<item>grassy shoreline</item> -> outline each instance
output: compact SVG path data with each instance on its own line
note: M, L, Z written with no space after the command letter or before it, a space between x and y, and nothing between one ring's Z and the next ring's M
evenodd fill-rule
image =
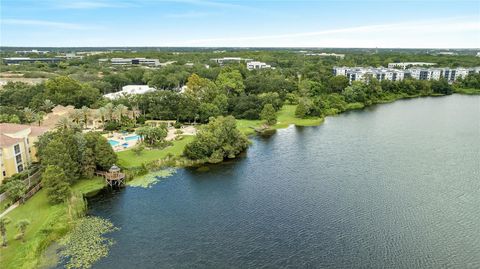
M454 92L458 94L471 95L480 95L480 89L470 88L456 88L455 87Z
M56 205L51 205L48 201L46 193L44 189L41 190L25 203L6 215L12 220L7 226L8 247L4 248L0 248L0 257L1 267L6 269L35 268L39 266L43 253L48 246L62 237L74 226L74 222L78 215L73 212L74 208L79 208L83 207L83 197L95 194L105 186L104 181L100 178L95 178L81 180L72 186L72 192L80 197L71 199L69 203L65 203ZM25 238L25 243L14 239L17 232L14 224L21 219L28 219L32 223L28 226Z

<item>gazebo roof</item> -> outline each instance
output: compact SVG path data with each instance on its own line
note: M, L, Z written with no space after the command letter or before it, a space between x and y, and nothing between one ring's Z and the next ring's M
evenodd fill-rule
M119 172L121 169L117 166L114 164L109 170L109 172Z

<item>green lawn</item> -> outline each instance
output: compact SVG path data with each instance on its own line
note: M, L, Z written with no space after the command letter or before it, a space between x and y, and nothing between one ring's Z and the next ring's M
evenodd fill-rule
M124 167L128 168L141 166L144 163L164 158L167 154L171 153L175 156L179 156L182 155L185 145L193 141L194 136L184 136L182 140L173 141L173 145L168 147L164 149L160 149L144 150L139 156L130 150L122 151L117 153L119 160L119 164Z
M7 226L8 248L0 248L0 258L1 268L7 269L32 268L36 267L43 250L52 242L58 239L66 233L70 228L66 204L52 205L48 202L45 190L42 189L24 204L13 210L6 216L12 220ZM80 181L72 187L75 192L86 193L103 188L104 184L102 178L95 178L93 179ZM14 239L18 232L15 226L16 221L27 218L31 223L27 229L24 243Z
M320 124L323 122L323 118L308 118L304 119L295 117L295 113L296 105L284 105L281 110L277 112L277 124L272 127L276 129L285 128L292 124L299 126L315 126ZM254 128L262 126L263 120L248 120L240 119L236 121L238 129L247 135L253 134L255 132Z
M454 89L455 93L471 95L480 95L480 89L470 88L456 88Z

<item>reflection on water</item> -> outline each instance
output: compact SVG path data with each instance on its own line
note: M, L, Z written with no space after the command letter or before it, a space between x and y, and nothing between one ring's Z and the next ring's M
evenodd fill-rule
M480 268L480 96L454 96L440 98L426 98L402 101L328 118L323 125L316 127L292 127L282 130L268 138L255 138L245 157L209 167L208 171L181 169L169 179L159 182L150 189L128 188L116 193L105 193L89 201L92 214L110 219L121 230L110 235L117 241L108 257L98 262L94 268L409 268Z

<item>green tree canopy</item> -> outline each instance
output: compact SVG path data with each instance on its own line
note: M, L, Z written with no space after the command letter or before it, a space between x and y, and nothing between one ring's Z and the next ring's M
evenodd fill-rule
M234 158L248 147L249 142L246 136L237 129L236 125L236 121L234 117L230 116L225 117L220 116L216 118L212 118L208 124L200 128L195 138L191 143L187 144L184 150L184 155L189 158L196 160L201 159L213 163L221 162L226 158Z
M52 165L48 165L42 175L42 182L43 186L46 191L48 199L49 199L50 203L55 204L61 203L65 201L70 196L71 192L68 181L63 171L60 167Z

